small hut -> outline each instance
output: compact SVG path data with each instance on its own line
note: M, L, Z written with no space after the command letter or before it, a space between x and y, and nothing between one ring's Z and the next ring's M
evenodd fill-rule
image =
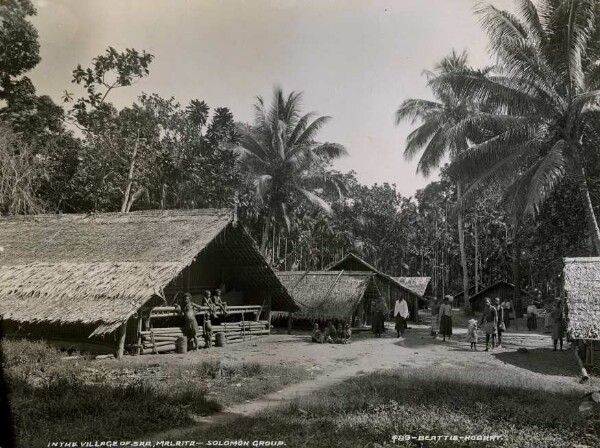
M473 311L482 311L484 307L484 299L487 297L493 300L498 297L502 303L506 298L516 306L514 299L514 285L505 281L499 281L471 296L469 300ZM527 291L521 290L522 307L525 309L532 299Z
M275 273L300 308L299 312L293 313L292 318L296 320L323 321L331 320L348 322L356 326L361 326L370 323L371 302L380 297L374 274L362 271L284 271Z
M409 320L418 321L418 306L419 300L424 300L423 296L414 291L402 284L394 278L380 271L353 253L350 253L341 260L334 263L327 267L327 270L337 271L341 270L352 271L368 271L375 274L375 278L378 288L385 300L387 306L392 310L397 299L404 297L409 307L410 315Z
M184 292L190 292L195 302L201 304L204 291L220 289L228 303L230 319L260 321L264 332L268 332L270 311L296 311L297 307L244 228L232 219L230 211L218 209L114 213L22 216L0 219L0 315L3 319L6 334L42 338L60 345L89 351L122 353L124 349L142 350L142 335L162 326L181 327L182 320L174 305ZM202 323L202 311L200 307L198 320Z

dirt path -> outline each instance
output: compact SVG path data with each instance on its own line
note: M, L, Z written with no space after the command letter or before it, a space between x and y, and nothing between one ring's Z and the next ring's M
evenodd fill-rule
M263 363L300 365L316 374L313 378L290 386L251 402L241 403L212 416L199 418L195 426L176 429L148 436L150 440L184 440L187 433L205 425L230 423L241 416L247 416L291 401L295 398L338 383L361 374L394 368L417 368L435 365L436 368L476 368L482 365L497 366L506 369L525 369L532 381L554 382L567 387L577 387L576 366L570 351L552 352L550 336L538 333L517 332L505 334L503 347L491 352L483 352L484 344L480 344L480 352L471 351L465 339L466 330L457 328L451 341L444 342L430 338L428 326L413 325L404 338L396 339L390 330L384 338L375 338L369 334L359 334L349 345L311 344L308 333L293 335L273 335L256 342L248 342L180 358L177 362L191 362L214 358L226 362L250 361ZM155 357L158 362L174 362L172 357ZM147 362L147 357L138 357L135 362ZM517 352L524 347L528 349L527 353Z

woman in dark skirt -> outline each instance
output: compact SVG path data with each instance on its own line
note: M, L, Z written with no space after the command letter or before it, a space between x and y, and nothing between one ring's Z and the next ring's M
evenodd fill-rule
M380 296L379 299L372 302L372 308L373 312L372 321L372 330L376 337L381 337L381 335L384 331L385 318L383 308L383 300Z
M451 296L446 296L443 301L441 305L439 310L440 326L439 332L443 337L443 341L445 341L447 335L449 339L452 334L452 306L450 302Z

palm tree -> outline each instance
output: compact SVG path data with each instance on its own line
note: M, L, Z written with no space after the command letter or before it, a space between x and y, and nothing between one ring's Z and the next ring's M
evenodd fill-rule
M586 223L596 252L600 255L600 232L587 185L587 170L600 145L600 3L596 0L542 0L536 5L530 0L517 0L518 16L489 5L481 5L477 11L489 39L490 48L498 66L492 74L472 73L446 73L436 78L434 86L443 89L451 88L462 101L474 101L486 106L487 112L480 111L465 117L458 127L466 130L475 128L488 130L488 136L457 156L454 161L455 169L474 180L463 197L463 205L478 199L483 191L497 190L505 192L505 198L512 204L515 215L522 212L534 215L559 183L567 179L576 182L584 205Z
M323 116L315 118L315 113L300 114L301 93L292 92L286 98L280 88L276 86L272 103L267 111L263 98L258 97L255 106L255 124L242 130L240 151L242 163L249 175L256 189L256 195L267 207L261 244L261 253L266 254L269 233L273 220L276 220L289 231L291 225L291 221L287 207L288 202L294 198L305 200L328 215L332 214L331 206L317 194L317 190L331 189L341 196L344 191L344 187L338 176L325 169L329 161L347 154L344 146L333 143L316 143L315 137L323 125L329 121L331 117Z
M405 120L409 120L413 123L419 120L422 124L407 136L404 157L410 160L415 157L418 153L422 153L417 166L417 171L426 176L430 174L431 170L438 167L447 155L452 160L468 147L468 140L478 138L474 131L471 136L456 127L463 120L472 114L475 109L475 104L469 99L459 98L453 90L445 85L440 86L434 81L440 76L455 73L471 72L467 65L467 56L465 52L460 55L453 51L450 55L437 64L433 72L425 71L428 81L436 101L417 99L406 99L396 112L396 125ZM469 279L465 245L463 212L460 208L457 213L459 242L463 277L463 284L465 309L469 311ZM457 197L460 202L462 196L463 182L457 177L456 182Z

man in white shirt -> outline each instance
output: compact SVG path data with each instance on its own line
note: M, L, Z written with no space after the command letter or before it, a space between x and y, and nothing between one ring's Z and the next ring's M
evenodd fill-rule
M395 324L395 328L397 332L397 337L403 336L405 327L405 322L408 318L410 314L406 300L402 297L398 299L397 298L394 309Z

